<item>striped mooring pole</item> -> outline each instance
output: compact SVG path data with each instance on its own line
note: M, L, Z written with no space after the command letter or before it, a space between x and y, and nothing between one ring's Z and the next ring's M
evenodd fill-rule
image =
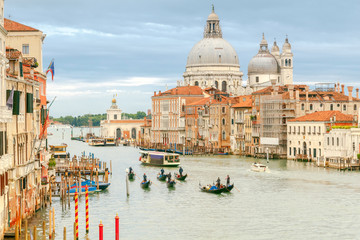
M78 229L78 194L76 189L75 191L75 230L76 240L80 239L79 238Z
M88 203L88 187L86 184L85 191L85 203L86 207L85 205L86 210L85 208L86 212L86 233L89 233L89 210L88 206L89 208Z

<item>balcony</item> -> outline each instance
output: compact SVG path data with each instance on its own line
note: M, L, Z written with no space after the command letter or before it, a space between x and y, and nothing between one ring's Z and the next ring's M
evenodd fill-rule
M245 135L242 133L237 133L239 134L235 134L235 138L238 139L245 139Z
M235 119L235 123L238 124L244 124L244 119Z
M0 122L5 123L11 122L12 120L12 110L9 110L7 106L0 106Z
M30 172L34 170L35 166L34 165L34 161L32 161L22 165L18 165L16 168L16 177L19 178L27 176Z

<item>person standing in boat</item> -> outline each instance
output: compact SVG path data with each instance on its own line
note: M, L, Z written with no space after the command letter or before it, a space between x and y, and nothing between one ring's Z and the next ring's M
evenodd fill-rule
M161 175L164 175L164 169L162 167L160 171Z
M171 180L171 173L169 171L168 178L168 182L172 181Z
M230 184L230 179L229 175L227 175L226 180L226 185L229 186Z
M179 169L179 173L181 177L182 176L183 170L181 166Z
M147 177L145 173L144 173L143 177L143 181L146 182L147 181Z
M129 173L132 173L133 170L132 167L129 167Z
M218 178L216 182L216 186L219 190L220 188L220 183L221 181L219 177Z

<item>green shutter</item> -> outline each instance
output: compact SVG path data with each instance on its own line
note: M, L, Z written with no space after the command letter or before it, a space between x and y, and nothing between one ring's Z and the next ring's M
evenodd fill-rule
M26 112L29 113L33 113L33 94L31 93L27 93L26 96Z
M13 106L13 115L19 115L20 111L20 96L21 92L19 91L14 91Z
M19 63L20 71L20 77L23 77L23 66L22 62Z
M41 108L41 124L44 125L44 110L45 109Z

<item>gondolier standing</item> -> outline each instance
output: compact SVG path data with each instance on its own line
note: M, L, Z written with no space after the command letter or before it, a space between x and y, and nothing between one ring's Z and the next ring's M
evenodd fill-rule
M217 184L216 185L219 190L220 188L220 181L221 181L219 177L218 178L216 181Z
M133 170L132 167L129 167L129 173L132 173Z
M160 170L162 176L163 174L164 176L164 169L163 168Z
M183 170L181 166L179 169L179 173L181 177L182 176Z
M168 182L172 181L171 180L171 173L169 173L168 176Z
M226 180L226 185L229 186L230 184L230 179L229 175L227 175Z
M143 177L143 181L146 182L147 181L147 177L145 173L144 173Z

